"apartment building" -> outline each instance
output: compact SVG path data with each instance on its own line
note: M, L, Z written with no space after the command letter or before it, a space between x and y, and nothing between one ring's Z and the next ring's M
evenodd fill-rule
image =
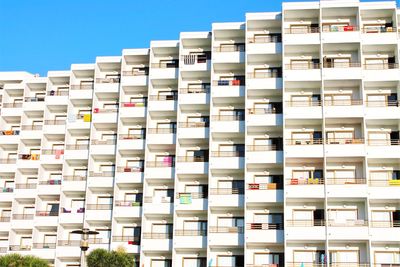
M400 266L400 71L399 67L400 37L400 11L394 2L331 1L284 3L280 13L247 13L245 23L213 23L211 32L183 32L178 41L152 41L149 49L125 49L119 57L97 57L95 64L74 64L69 71L50 71L47 78L22 72L0 72L1 103L0 130L0 253L32 254L44 258L57 267L81 266L80 237L70 232L85 227L100 233L89 238L90 250L97 248L114 249L122 246L137 258L136 267L259 267L266 266L311 267L330 266L335 267Z

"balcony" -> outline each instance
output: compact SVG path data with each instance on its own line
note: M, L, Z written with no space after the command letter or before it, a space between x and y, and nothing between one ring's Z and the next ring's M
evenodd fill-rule
M271 33L267 34L253 34L253 36L252 37L247 39L247 54L280 54L282 51L282 35L279 33Z
M249 90L266 89L281 89L282 87L282 68L280 67L272 67L268 68L258 68L253 70L255 71L247 73L247 81L246 79L247 86L246 86Z
M112 212L111 213L113 204L92 204L88 203L90 204L86 204L85 216L85 220L88 221L107 221L111 220Z
M141 101L133 102L134 101L126 102L121 102L120 105L119 114L121 118L132 118L130 117L138 118L142 118L146 117L147 104L147 97L143 97Z
M179 104L182 105L208 105L209 103L210 83L202 83L204 84L200 84L196 87L180 88L179 91Z
M360 30L358 26L357 25L353 25L349 23L339 23L337 24L331 23L327 24L324 24L322 28L322 40L326 43L356 43L360 42Z
M206 249L207 237L207 230L191 230L181 229L177 229L175 230L174 241L174 246L177 248L183 249L187 248L198 249Z
M235 226L230 227L216 226L210 226L209 229L209 237L208 235L209 243L208 241L209 246L224 246L228 247L235 246L241 247L244 243L244 229L243 227Z
M285 117L289 119L291 118L300 119L305 119L303 118L312 119L321 119L322 117L322 104L321 100L317 100L312 98L307 101L300 100L296 100L286 101Z
M245 59L245 44L243 43L227 43L225 44L220 44L220 46L216 47L214 47L212 57L213 63L244 63Z
M130 245L140 245L140 236L128 236L124 235L126 236L112 236L112 242L126 242Z
M214 115L210 118L214 121L211 125L211 129L213 132L226 133L233 133L244 132L245 127L244 125L244 121L245 117L244 114L240 114L236 115Z
M150 232L146 232L144 233L143 234L143 239L140 241L142 242L141 247L142 251L162 251L169 252L172 248L172 240L173 234L171 233L162 233Z
M151 65L151 69L152 67L150 74L151 79L177 79L178 77L178 70L180 63L178 59L174 59L167 62L163 62L153 63Z
M246 242L255 244L256 243L260 244L261 243L283 243L284 238L283 231L283 223L246 223Z
M32 247L31 245L10 245L9 247L9 251L31 251Z
M287 197L289 197L296 198L301 196L306 195L310 198L323 198L324 196L324 187L325 179L323 178L288 178L290 179L286 179L286 191Z
M395 220L391 219L393 220L388 220L384 221L374 220L370 221L370 230L369 230L371 237L372 235L371 239L375 241L387 242L389 241L393 242L397 242L398 240L397 236L400 234L400 220Z
M236 76L232 77L227 77L222 78L222 77L218 80L214 80L212 85L213 85L212 97L244 97L245 93L245 76Z
M209 122L179 122L178 140L179 139L207 139L209 136Z
M211 52L203 52L200 54L194 54L182 55L181 58L181 62L184 64L181 64L181 70L184 71L210 71L211 69Z
M290 139L286 139L286 157L291 157L295 158L304 157L318 158L323 156L323 139L321 138L294 138ZM304 153L305 148L308 151L306 155Z
M246 200L249 203L253 203L264 202L268 203L283 202L283 184L281 183L248 183L247 185ZM283 176L280 176L280 179L283 179Z
M145 195L144 200L145 206L144 204L143 210L145 214L172 214L174 198L172 197L160 197L146 196Z
M291 219L286 221L286 227L285 231L287 235L286 239L295 241L296 240L325 240L326 236L325 231L326 230L325 225L325 219L310 219L306 220L296 219Z
M362 66L361 62L349 60L351 61L332 61L328 62L325 58L325 61L323 65L324 71L324 79L330 80L355 79L362 79Z
M278 144L262 145L247 145L246 157L246 161L249 165L250 164L271 163L276 164L282 163L283 159L283 154L282 152L283 148L281 142L277 141Z
M361 30L362 34L361 37L364 44L395 44L397 41L397 35L396 37L397 28L393 27L393 23L389 23L386 25L387 24L375 25L364 25Z
M352 98L348 99L333 99L336 97L340 98L340 95L330 95L331 99L327 99L326 95L324 102L324 108L325 116L328 117L340 118L347 117L351 114L351 117L363 117L364 113L363 100L361 99L356 99Z
M122 166L118 166L116 176L115 174L116 183L121 184L138 183L142 183L143 181L143 176L144 168L142 167L136 167Z
M147 173L146 173L148 177L157 178L173 179L175 170L175 157L169 157L167 155L163 161L146 161ZM172 159L167 159L167 158L171 158Z
M115 123L117 122L118 112L119 109L117 108L93 108L93 112L92 121L94 123ZM98 114L101 114L101 116L98 116Z
M248 113L247 122L248 126L271 126L282 125L282 103L278 102L274 102L270 103L267 103L264 105L269 107L263 108L252 108L248 109Z
M208 197L207 192L201 192L197 193L191 192L181 192L176 194L176 199L178 199L179 200L175 207L176 210L198 211L200 211L207 210L208 204Z
M244 203L244 189L245 188L242 187L238 188L210 188L209 205L215 207L243 207Z
M208 156L208 152L207 155L203 156L196 157L194 156L178 156L177 159L178 164L177 165L176 169L177 173L192 174L206 174L208 171L208 163L209 159Z
M233 169L237 170L244 169L244 158L245 154L244 151L213 151L212 153L211 151L210 164L210 168L213 169Z
M140 67L133 67L132 70L128 71L123 71L122 74L122 79L121 81L123 85L136 86L147 86L148 84L149 67L141 65Z
M13 214L12 217L13 220L33 220L34 216L34 214Z
M335 239L342 240L368 240L368 235L369 237L368 230L368 221L361 219L351 219L335 220L327 219L328 230L328 234Z
M117 218L122 218L131 217L140 218L141 214L141 209L142 204L141 202L131 201L120 200L116 200L115 203L114 212L113 210L114 214L113 216Z
M35 249L55 249L56 247L56 243L33 243L32 248Z
M284 33L283 42L289 44L319 44L320 40L320 29L317 23L313 24L311 24L297 25L298 24L289 25L289 27L284 29Z
M364 156L365 154L365 150L364 139L362 138L327 138L325 141L326 144L325 149L325 153L330 153L328 154L332 157L339 157L344 155L349 156ZM345 153L343 152L346 151Z
M150 103L148 109L150 113L167 112L175 112L177 108L177 104L178 96L175 92L173 94L169 95L150 95L149 97Z
M175 144L176 140L175 135L176 137L176 129L175 124L170 124L168 128L148 128L147 135L147 140L146 140L148 145L153 145L168 144L172 145Z
M120 78L120 74L114 74L110 75L106 75L105 78L96 78L95 82L96 92L118 92L119 88Z

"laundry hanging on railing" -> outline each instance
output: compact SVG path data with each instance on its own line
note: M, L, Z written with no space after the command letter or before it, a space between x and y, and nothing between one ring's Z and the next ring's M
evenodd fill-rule
M196 62L196 55L189 54L191 55L184 55L183 57L185 66L186 65L194 65Z

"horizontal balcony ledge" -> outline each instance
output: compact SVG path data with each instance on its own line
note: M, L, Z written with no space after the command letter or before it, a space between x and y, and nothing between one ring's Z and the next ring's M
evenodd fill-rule
M119 77L101 78L96 78L96 81L94 82L102 84L107 83L105 84L109 83L113 84L114 83L120 83L120 78L119 76L121 75L114 75Z
M250 43L280 43L282 42L281 33L274 33L270 34L259 34L255 35L252 37L247 39L247 42Z
M244 227L232 227L214 226L210 226L209 228L209 232L212 233L234 233L243 234L244 232Z
M120 134L118 137L119 140L133 140L131 139L138 140L145 140L146 135L144 134ZM140 130L144 131L146 129L134 129L137 130L141 131Z
M64 125L66 124L66 120L45 120L44 123L44 125Z
M70 88L72 90L93 90L94 88L94 82L90 83L81 84L71 85Z
M245 85L245 81L244 76L242 76L243 77L242 79L224 80L214 80L212 84L216 87L234 86L243 86Z
M297 100L299 101L287 101L285 102L287 107L318 107L322 105L322 101L318 100L304 101Z
M116 200L115 202L115 206L118 207L138 207L142 206L142 202L131 201L121 200Z
M328 219L327 221L327 225L331 227L367 227L368 225L368 221L362 219L352 220L337 221Z
M112 208L112 204L87 204L86 206L87 210L111 210Z
M324 219L317 219L313 220L287 220L286 222L286 226L289 227L304 227L325 226L325 224L326 224Z
M283 184L277 183L248 183L247 186L247 190L279 190L283 189Z
M145 196L143 200L145 204L146 203L156 204L159 203L174 203L174 198L172 197L161 197Z
M245 155L244 151L212 151L211 153L211 157L244 157Z
M17 160L14 158L0 158L0 164L15 164Z
M132 241L133 242L132 245L137 244L135 245L139 245L140 243L140 236L112 236L112 241L115 242L128 242Z
M149 232L151 233L143 233L143 239L172 239L173 235L172 233L155 233Z
M244 115L214 115L210 117L213 119L211 120L218 121L244 121L245 117Z
M178 95L176 94L172 95L151 95L149 96L149 100L154 101L174 101L178 100Z
M92 141L91 139L91 144L94 145L114 145L116 144L116 140L114 139L103 140L93 139Z
M320 27L316 27L303 25L308 27L296 28L285 28L284 31L285 34L303 34L316 33L320 33Z
M369 181L369 185L372 186L384 187L395 186L400 186L400 179L396 180L395 179L389 180L371 179Z
M54 217L55 217L59 215L59 212L57 211L36 211L36 216L51 217L49 216Z
M90 171L89 173L89 177L113 177L115 173L114 171L108 171L98 172Z
M246 230L283 230L283 223L247 223L246 226Z
M400 220L382 221L372 220L374 221L370 221L370 227L377 228L394 228L392 227L400 228Z
M141 71L134 70L128 71L123 71L122 74L124 76L148 76L149 74L149 67L143 67L143 70Z
M9 251L31 251L32 247L33 246L27 245L23 245L25 246L19 245L10 245L9 247Z
M13 220L32 220L34 218L34 214L13 214L12 217Z
M65 146L66 150L88 150L89 148L89 144L68 144Z
M210 195L243 195L244 193L244 188L210 188Z
M277 145L248 145L247 147L246 145L247 151L248 152L255 152L272 151L281 151L284 149L281 146Z
M181 128L208 128L209 126L209 122L179 122L178 126Z
M180 88L179 91L180 94L205 94L210 93L210 89L208 88Z
M117 168L117 172L120 173L129 173L131 172L142 173L144 172L144 168L142 167L132 167L122 166L118 166Z
M79 246L80 244L80 240L58 240L57 245L60 246Z
M121 102L120 104L120 108L129 108L142 107L146 107L147 105L147 98L143 98L143 102Z
M180 229L176 229L175 232L175 236L207 236L207 230L190 230Z
M87 179L87 177L86 176L76 175L64 175L63 178L64 181L86 181Z
M298 139L286 139L286 145L322 145L323 143L323 139L321 138L315 138L311 139L307 138L302 139L296 138Z
M208 198L207 192L180 192L176 193L176 198L179 199L184 199L188 198L195 199L204 199Z
M321 68L321 64L320 63L316 63L310 62L308 63L299 63L285 64L285 69L288 70L306 70L319 69Z
M175 127L173 128L148 128L148 134L172 134L176 133L176 129Z
M176 156L177 162L198 162L203 163L208 162L208 157L202 157L186 156L178 156L177 158Z

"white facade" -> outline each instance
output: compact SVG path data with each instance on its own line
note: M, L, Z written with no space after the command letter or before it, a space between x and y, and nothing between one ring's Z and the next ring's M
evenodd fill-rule
M0 126L0 253L32 254L47 259L55 266L80 266L79 237L69 232L86 227L100 232L90 242L90 250L96 248L115 249L122 246L137 258L137 266L193 267L330 266L335 267L400 266L400 71L399 67L400 13L394 2L335 1L284 3L281 13L248 13L244 23L214 23L211 32L181 33L179 41L153 41L148 49L125 49L120 57L98 57L95 64L73 64L70 71L51 71L46 78L22 72L0 72L1 103Z

